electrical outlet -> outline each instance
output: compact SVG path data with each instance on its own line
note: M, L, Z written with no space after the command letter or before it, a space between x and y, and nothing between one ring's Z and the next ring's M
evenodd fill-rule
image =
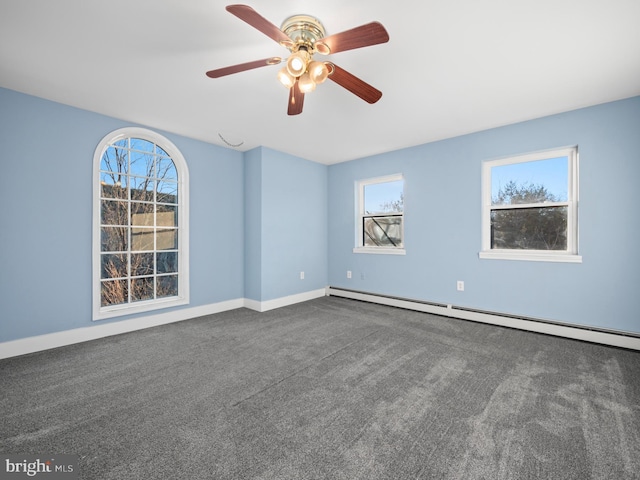
M305 276L305 275L304 271L301 271L300 274L300 279L303 280L304 280Z
M464 291L464 281L457 281L457 291Z
M350 279L352 278L352 271L348 270L346 274L347 278Z

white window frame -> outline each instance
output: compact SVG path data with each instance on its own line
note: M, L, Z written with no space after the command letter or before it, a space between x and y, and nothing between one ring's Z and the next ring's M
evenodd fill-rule
M352 253L380 254L401 255L406 255L405 244L405 206L403 205L402 219L401 224L402 246L396 247L364 246L363 241L363 217L365 216L364 207L364 190L366 186L397 181L403 181L403 192L406 185L404 176L400 174L391 175L355 181L355 202L356 206L355 213L355 221L356 225L355 232L355 246Z
M578 169L579 159L577 146L573 146L482 162L482 249L479 253L479 258L486 259L520 260L533 261L581 263L583 258L578 254ZM562 251L540 250L491 249L491 211L503 208L514 208L513 204L505 207L492 205L491 190L492 183L491 172L492 167L556 158L564 156L568 157L568 180L567 201L561 202L548 202L536 204L524 204L515 206L517 208L531 208L539 205L547 207L556 206L567 206L567 249Z
M93 320L100 320L172 307L189 303L189 210L188 206L189 192L189 174L186 161L180 151L170 140L155 132L144 128L134 127L126 127L114 131L106 135L99 143L94 153L93 164L93 231L92 254L92 305ZM176 168L178 177L178 296L176 296L103 307L101 305L101 202L100 173L102 156L111 144L127 138L137 138L154 143L162 148L172 159Z

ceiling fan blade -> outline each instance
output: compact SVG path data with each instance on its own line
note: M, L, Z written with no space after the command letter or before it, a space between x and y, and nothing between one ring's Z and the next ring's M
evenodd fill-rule
M294 85L290 89L289 99L288 106L288 115L296 115L302 113L304 100L304 93L300 91L297 80Z
M216 78L237 73L248 70L266 66L270 65L274 65L279 63L283 60L279 57L272 57L270 58L264 59L226 67L206 72L206 75L211 78Z
M382 24L378 22L373 22L339 33L326 37L316 42L328 46L331 54L387 42L389 41L389 36L386 30ZM322 49L317 49L319 53L323 54Z
M240 19L247 23L278 43L291 44L293 43L290 38L275 25L256 12L251 6L237 4L227 6L226 10Z
M330 65L333 69L328 78L361 98L371 104L377 102L382 96L382 92L355 76L343 69L332 63Z

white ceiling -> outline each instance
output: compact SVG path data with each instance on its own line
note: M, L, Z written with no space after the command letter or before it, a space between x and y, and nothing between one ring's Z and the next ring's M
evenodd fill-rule
M0 0L0 86L223 146L220 134L243 151L262 145L303 158L329 164L393 150L640 94L640 0L315 0L252 1L248 4L278 27L287 16L304 13L321 19L329 35L376 20L385 26L391 38L387 43L324 57L384 92L381 100L372 106L331 81L306 96L303 114L287 116L288 91L275 80L279 66L269 66L213 80L204 75L207 70L289 53L283 47L224 10L230 0Z

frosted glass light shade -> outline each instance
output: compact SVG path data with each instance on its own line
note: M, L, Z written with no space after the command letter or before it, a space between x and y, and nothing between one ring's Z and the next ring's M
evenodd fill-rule
M292 88L295 83L295 77L294 77L289 73L287 68L285 67L279 71L277 76L279 81L287 88Z
M311 61L308 66L308 72L312 80L317 84L324 82L328 76L329 71L325 64L319 61Z
M316 83L312 79L308 72L301 75L298 81L298 87L302 93L308 93L314 91L316 87Z
M310 57L307 51L303 50L299 50L288 58L286 65L288 72L294 77L298 77L306 71L308 62Z

